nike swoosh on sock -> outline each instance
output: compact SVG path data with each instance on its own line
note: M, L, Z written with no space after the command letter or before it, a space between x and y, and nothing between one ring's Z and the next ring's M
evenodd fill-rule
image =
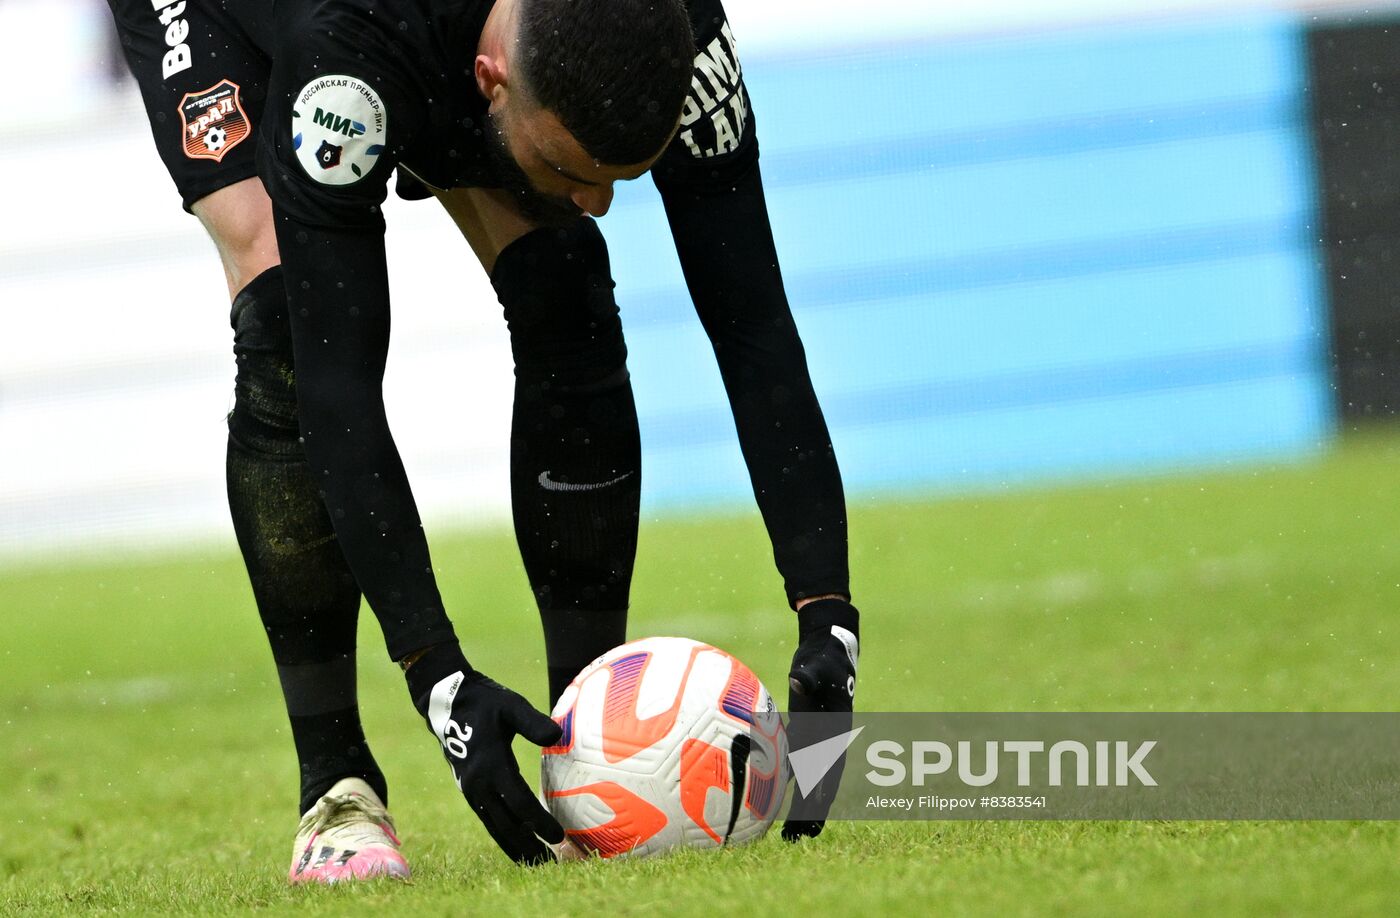
M550 471L546 470L538 476L539 484L544 490L566 492L575 492L599 490L619 483L635 474L630 471L608 481L589 483L568 483L556 481L550 478Z

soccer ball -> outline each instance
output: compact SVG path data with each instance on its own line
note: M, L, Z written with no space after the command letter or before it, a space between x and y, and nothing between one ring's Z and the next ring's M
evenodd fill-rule
M542 790L547 804L576 846L604 857L655 855L682 847L709 848L748 843L762 837L779 813L787 781L786 736L773 699L755 675L736 658L712 646L684 638L660 637L633 641L611 650L583 670L563 693L552 714L564 732L559 744L542 751Z

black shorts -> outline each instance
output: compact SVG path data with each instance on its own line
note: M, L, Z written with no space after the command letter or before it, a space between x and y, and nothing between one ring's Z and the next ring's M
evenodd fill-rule
M156 146L188 210L200 199L217 190L256 175L254 131L262 113L271 61L226 7L245 0L169 0L166 7L153 6L152 0L108 0L128 64L140 88Z

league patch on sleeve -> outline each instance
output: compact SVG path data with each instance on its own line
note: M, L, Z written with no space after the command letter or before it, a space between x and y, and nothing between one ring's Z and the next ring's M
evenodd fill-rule
M684 104L678 136L696 159L706 159L724 155L738 148L746 130L748 119L748 98L743 82L735 38L726 20L717 36L707 45L698 50L691 82L691 91Z
M373 169L384 149L387 132L387 113L379 96L372 87L357 78L345 75L325 75L311 81L299 91L293 102L291 132L297 159L304 171L318 183L338 186L356 183Z

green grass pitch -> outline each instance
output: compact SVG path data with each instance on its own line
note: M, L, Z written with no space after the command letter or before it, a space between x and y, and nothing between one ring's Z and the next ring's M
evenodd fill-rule
M367 730L389 779L414 883L292 890L283 883L295 820L295 763L270 659L236 555L210 551L154 560L11 567L0 573L0 915L126 911L130 913L465 914L964 914L1389 913L1400 898L1400 827L1381 823L1047 823L981 822L836 824L814 844L789 847L774 834L751 848L658 860L516 868L499 855L457 794L435 744L416 716L369 613L362 616L361 690ZM865 613L860 705L867 710L1394 710L1400 694L1400 436L1382 431L1352 437L1310 463L942 500L852 501L856 599ZM739 655L779 689L795 634L755 511L729 517L647 523L643 532L631 634L675 633L710 641ZM543 703L542 642L508 532L435 537L435 562L469 656L484 670Z

